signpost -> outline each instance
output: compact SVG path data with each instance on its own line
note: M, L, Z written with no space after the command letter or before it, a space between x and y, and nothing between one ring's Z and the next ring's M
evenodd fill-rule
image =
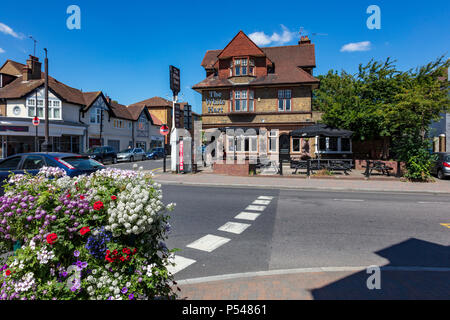
M177 100L177 96L180 91L180 70L170 64L169 68L170 76L170 89L172 90L173 94L172 117L172 126L170 138L171 146L171 168L172 172L175 172L177 163L176 159L177 157L177 149L176 145L177 143L175 119L175 104Z
M32 119L32 124L34 125L36 130L35 131L35 150L36 152L40 151L38 149L39 146L38 143L38 127L40 123L40 119L36 116ZM37 98L36 101L36 113L37 111Z
M169 133L169 129L167 125L165 124L163 124L160 129L160 134L164 136L164 149L163 172L166 172L166 141L165 136Z

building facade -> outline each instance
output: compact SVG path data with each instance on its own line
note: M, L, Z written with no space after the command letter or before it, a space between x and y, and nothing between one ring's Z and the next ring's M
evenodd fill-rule
M305 139L291 137L290 132L300 127L310 125L316 122L318 116L312 110L312 91L319 86L319 80L313 76L313 70L316 66L315 61L315 48L308 38L304 37L299 41L298 45L260 48L241 31L228 43L224 49L207 51L201 64L205 68L206 78L192 88L202 95L202 115L203 129L221 128L244 129L253 128L257 132L261 129L268 130L268 151L284 153L293 158L299 157L305 152L306 144L310 142ZM233 139L227 139L225 152L237 151L256 152L257 144L245 142L245 150L238 150L239 146L233 145ZM272 146L270 136L273 129L278 129L277 144ZM312 146L307 145L308 153L314 152L316 142L311 140Z
M159 126L155 125L149 112L145 109L122 105L104 96L101 91L93 92L85 92L68 86L49 76L49 139L53 151L64 152L82 153L94 146L107 145L111 146L117 151L125 149L129 146L141 147L147 150L152 145L152 140L160 141L164 138L159 134ZM45 122L44 117L45 96L44 91L44 75L41 71L41 64L36 57L30 56L26 65L10 60L6 61L0 69L0 157L5 157L18 153L39 151L44 139ZM32 120L36 115L40 120L40 124L36 127L32 125Z

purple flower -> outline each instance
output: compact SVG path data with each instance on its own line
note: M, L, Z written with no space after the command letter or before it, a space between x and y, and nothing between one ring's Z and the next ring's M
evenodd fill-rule
M129 300L133 300L134 298L134 294L131 294L128 296Z
M80 253L78 250L75 250L74 252L74 256L77 257L79 257Z
M128 288L127 287L123 287L121 291L122 294L125 294L128 290Z

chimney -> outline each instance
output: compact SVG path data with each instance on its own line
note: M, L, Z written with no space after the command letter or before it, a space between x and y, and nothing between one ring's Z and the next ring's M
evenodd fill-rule
M27 81L32 80L32 72L31 68L27 67L29 66L24 66L23 69L23 73L22 71L23 77L23 81Z
M31 55L30 55L28 60L27 61L27 66L31 71L31 78L27 79L30 80L34 80L41 79L41 63L40 63L38 58Z
M300 45L310 44L311 42L311 41L308 36L301 36L300 41L297 43Z

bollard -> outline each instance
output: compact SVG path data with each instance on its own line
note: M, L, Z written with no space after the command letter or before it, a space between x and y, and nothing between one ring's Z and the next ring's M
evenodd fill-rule
M283 161L281 158L279 161L280 173L280 175L283 175Z
M309 178L311 174L311 160L309 159L307 159L307 177Z

